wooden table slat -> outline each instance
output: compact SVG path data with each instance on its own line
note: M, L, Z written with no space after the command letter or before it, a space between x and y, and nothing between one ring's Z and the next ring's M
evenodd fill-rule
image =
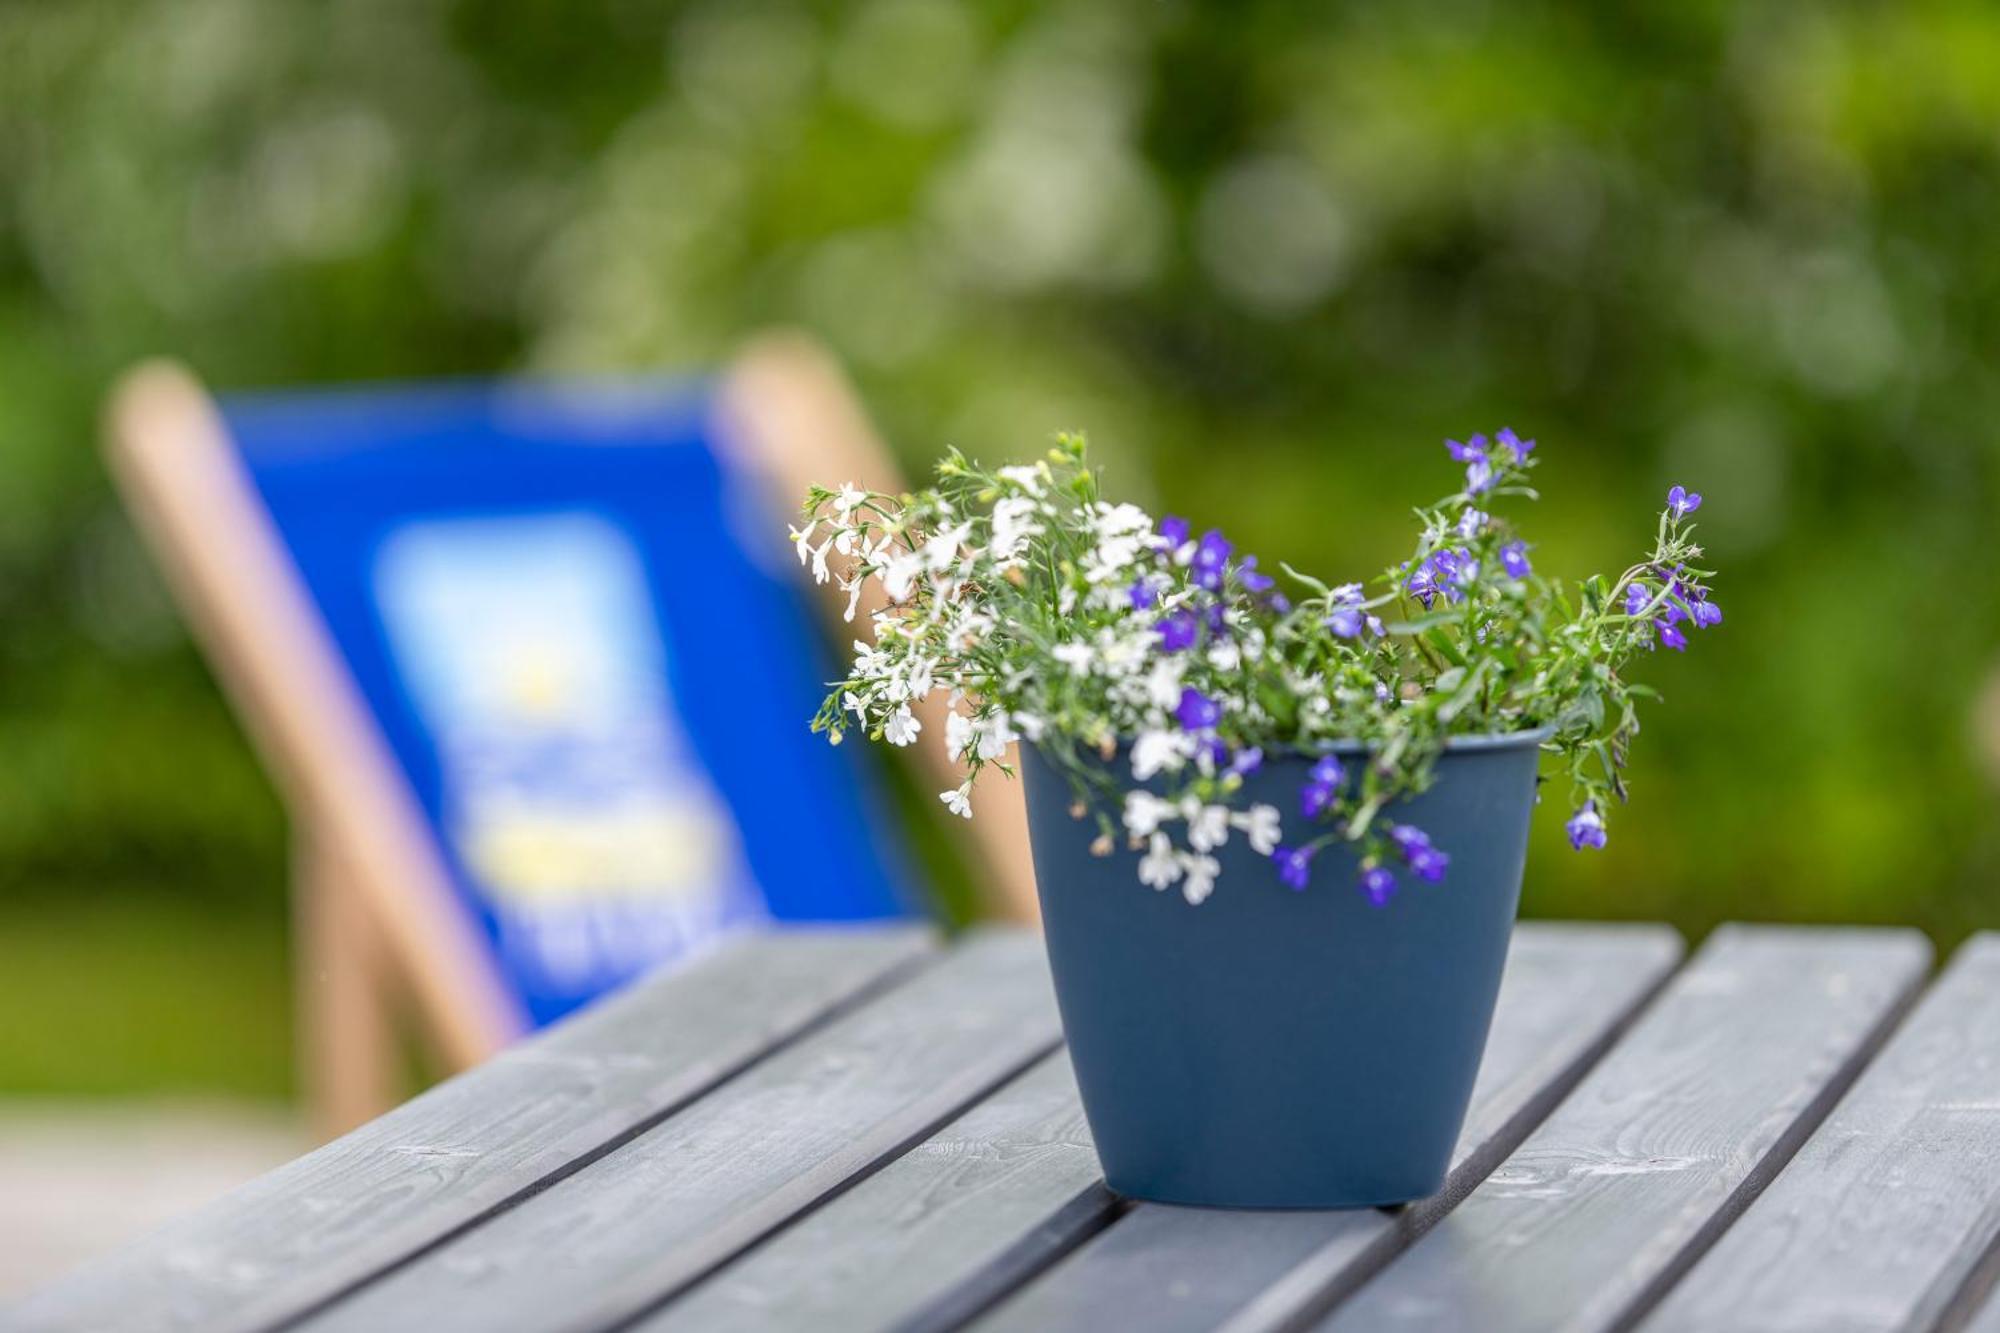
M1968 943L1859 1080L1773 1183L1675 1288L1642 1327L1646 1330L1796 1330L1800 1333L1859 1333L1933 1327L2000 1238L2000 963L2000 935L1984 935ZM2000 1306L1987 1322L2000 1331Z
M744 1333L812 1328L885 1329L900 1324L1009 1253L1060 1253L1119 1206L1103 1185L1067 1055L1059 1051L891 1164L667 1306L641 1327L647 1332Z
M1929 944L1914 931L1733 927L1721 928L1601 1063L1505 1163L1425 1236L1334 1312L1324 1328L1393 1331L1478 1328L1493 1333L1597 1330L1624 1326L1647 1309L1759 1192L1838 1098L1890 1030L1928 969Z
M1384 1263L1461 1197L1535 1125L1596 1059L1682 956L1681 938L1665 926L1525 924L1516 929L1489 1043L1446 1188L1438 1197L1402 1210L1248 1212L1141 1204L995 1310L980 1328L1209 1330L1233 1319L1242 1327L1279 1326L1315 1309Z
M995 931L971 935L940 963L784 1050L596 1162L317 1315L304 1326L313 1330L419 1328L426 1332L602 1329L637 1316L927 1135L1058 1045L1059 1027L1041 942L1029 932Z
M209 1333L261 1329L304 1312L526 1193L706 1091L808 1028L911 971L937 945L933 932L917 926L886 929L783 931L747 938L680 971L641 983L347 1135L238 1189L203 1210L40 1291L0 1316L4 1329L114 1333L122 1329L189 1329Z

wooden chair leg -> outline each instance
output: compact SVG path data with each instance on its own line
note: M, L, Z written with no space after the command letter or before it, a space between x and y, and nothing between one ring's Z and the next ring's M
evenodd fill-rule
M339 859L321 842L306 836L296 844L294 872L295 954L301 1080L312 1130L323 1138L335 1137L394 1107L399 1100L399 1063L387 954L380 931L367 914L367 903L348 881Z

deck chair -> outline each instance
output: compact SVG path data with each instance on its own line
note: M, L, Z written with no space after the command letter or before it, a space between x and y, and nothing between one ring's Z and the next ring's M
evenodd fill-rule
M892 492L902 485L831 358L801 336L776 334L754 343L713 383L458 383L246 394L213 401L186 370L161 362L136 368L114 392L106 435L119 488L280 787L293 826L303 1088L320 1130L337 1133L396 1103L399 1009L412 1008L446 1067L461 1068L652 968L680 964L735 932L791 921L872 921L925 910L864 746L828 747L805 723L837 666L814 613L839 619L798 568L783 528L808 479L847 479ZM1034 898L1019 799L998 790L966 832L996 915L1032 919ZM939 788L960 781L936 745L919 747Z

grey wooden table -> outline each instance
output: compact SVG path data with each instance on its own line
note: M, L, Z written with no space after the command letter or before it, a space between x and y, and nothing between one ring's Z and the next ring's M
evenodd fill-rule
M631 991L1 1312L7 1330L423 1330L1080 1329L1867 1330L1965 1326L2000 1333L2000 1306L1987 1306L2000 1235L2000 936L1975 938L1934 978L1925 941L1903 931L1726 927L1684 961L1679 938L1663 927L1538 924L1519 928L1475 1101L1444 1193L1399 1211L1252 1213L1121 1202L1099 1180L1036 940L990 932L947 946L918 930L763 937Z

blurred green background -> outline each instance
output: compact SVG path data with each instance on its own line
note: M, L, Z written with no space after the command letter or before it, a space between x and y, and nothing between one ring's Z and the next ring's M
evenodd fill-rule
M1576 575L1635 556L1670 482L1696 487L1728 623L1641 673L1668 693L1636 751L1635 796L1602 856L1571 856L1545 810L1529 872L1532 913L1671 919L1693 934L1725 918L1919 923L1944 941L1999 920L1992 758L2000 717L1977 704L2000 659L2000 444L2000 12L1979 4L1739 5L1009 3L306 0L0 1L0 1008L0 1090L280 1092L289 1088L282 814L107 489L93 419L110 378L139 355L172 352L222 388L373 377L711 367L760 325L803 324L836 347L913 468L950 442L989 458L1037 450L1056 427L1088 430L1119 492L1226 528L1246 547L1339 577L1369 575L1404 549L1409 505L1451 484L1439 440L1509 422L1544 444L1537 566Z

